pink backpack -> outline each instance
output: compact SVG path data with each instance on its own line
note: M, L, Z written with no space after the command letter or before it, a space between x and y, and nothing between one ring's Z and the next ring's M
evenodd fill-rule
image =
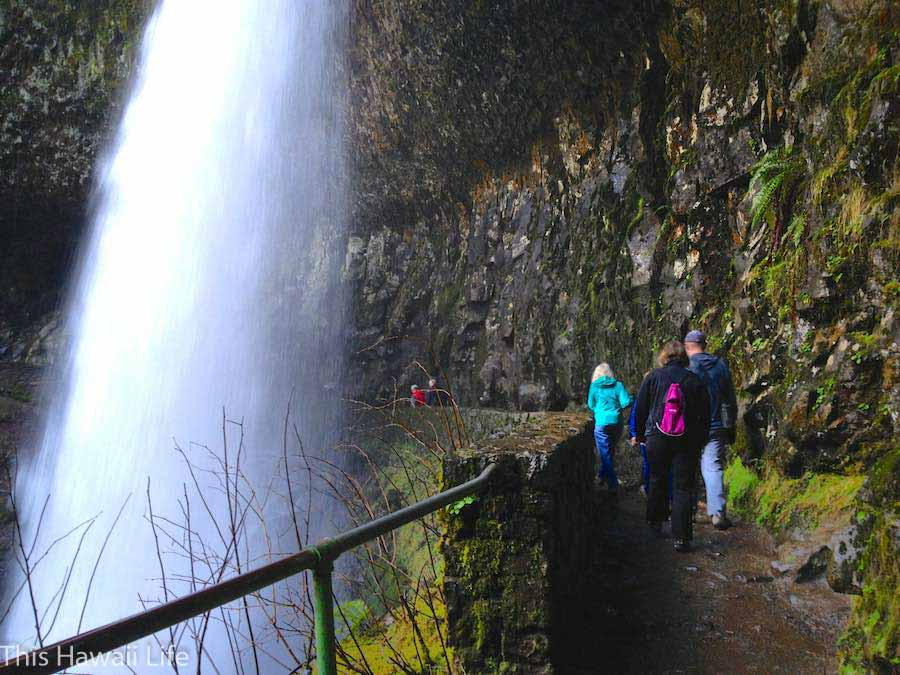
M666 395L664 408L662 417L660 421L657 425L658 430L667 436L678 437L684 435L685 431L685 404L683 392L680 383L676 382L672 382L669 386Z

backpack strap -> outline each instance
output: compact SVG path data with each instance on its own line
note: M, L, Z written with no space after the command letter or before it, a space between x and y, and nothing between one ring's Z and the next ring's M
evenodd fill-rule
M676 383L680 385L683 384L684 380L687 378L687 374L681 372L680 378L673 375L668 377L671 383ZM685 371L689 374L691 371Z

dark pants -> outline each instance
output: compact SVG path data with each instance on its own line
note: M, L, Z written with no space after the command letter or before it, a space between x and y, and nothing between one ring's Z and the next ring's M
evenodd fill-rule
M650 487L650 466L647 454L647 448L646 443L640 443L639 446L642 459L642 483L644 487L645 496L649 495ZM671 504L672 498L673 480L672 471L670 470L668 474L667 485L667 492L668 500Z
M667 501L667 486L669 471L673 469L672 520L672 534L674 538L688 541L692 540L692 497L694 490L699 454L696 448L690 448L686 439L669 437L661 435L652 435L647 438L647 453L650 466L650 486L647 503L647 521L651 523L660 523L665 520Z

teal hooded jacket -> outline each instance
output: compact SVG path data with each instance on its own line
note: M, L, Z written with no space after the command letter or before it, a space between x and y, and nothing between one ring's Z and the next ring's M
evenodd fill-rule
M628 392L620 381L606 376L597 379L590 386L587 405L594 415L595 423L597 427L616 425L622 422L622 411L632 404L633 398Z

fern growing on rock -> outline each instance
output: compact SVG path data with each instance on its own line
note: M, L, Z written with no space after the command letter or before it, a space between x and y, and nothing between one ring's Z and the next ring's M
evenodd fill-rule
M782 224L790 215L790 202L800 186L806 179L806 165L801 156L791 147L782 146L766 153L753 167L751 175L750 190L755 193L752 201L751 210L752 226L756 227L761 222L766 222L772 230L772 250L778 249L781 237Z

